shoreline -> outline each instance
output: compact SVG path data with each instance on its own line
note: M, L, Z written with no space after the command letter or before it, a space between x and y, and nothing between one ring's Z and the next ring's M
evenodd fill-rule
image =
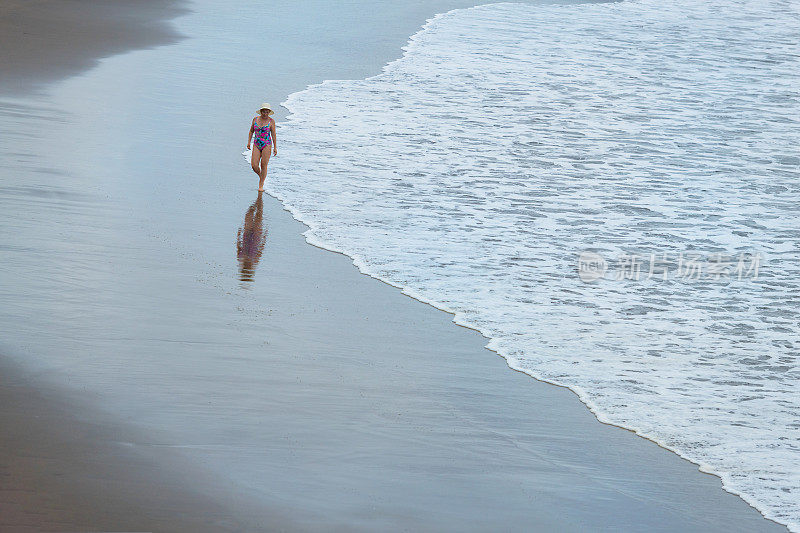
M364 271L352 256L333 247L328 247L320 242L313 242L306 237L306 243L325 252L339 254L351 260L360 273L397 290L403 295L414 301L430 307L440 312L448 314L452 317L452 324L478 334L487 342L484 348L503 360L508 369L523 375L542 384L559 388L569 392L593 415L598 422L604 425L628 432L657 446L661 449L697 467L698 472L712 477L720 481L722 490L743 500L749 507L757 512L766 520L780 527L787 527L785 524L765 514L756 504L752 503L748 496L725 486L723 475L690 458L652 438L638 431L610 421L602 415L593 403L569 386L537 376L512 365L508 358L490 346L493 339L478 328L470 325L461 323L456 320L456 313L427 299L406 292L406 287L388 281L377 275ZM284 205L284 209L298 222L312 232L311 227L291 210Z
M570 385L548 379L540 374L522 368L493 346L494 338L476 326L460 321L457 313L439 302L418 294L407 286L394 282L367 268L357 253L324 242L314 235L315 229L307 218L303 218L298 209L287 204L285 199L271 191L267 181L267 193L278 200L286 211L307 229L302 233L306 243L326 252L336 253L348 258L360 273L396 289L409 298L451 316L453 324L478 333L486 342L484 348L504 360L508 368L538 382L567 390L575 396L596 419L601 424L628 432L651 443L685 461L697 467L698 472L711 476L719 481L724 491L741 499L752 509L759 513L764 519L780 527L789 526L768 512L750 495L730 486L730 480L726 481L726 474L717 471L712 467L693 457L640 430L612 421L585 393L575 389ZM410 35L399 56L388 60L380 70L357 80L369 80L386 72L394 64L404 59L417 34L422 32L433 22L443 15L464 8L458 7L429 16L417 31ZM291 108L292 100L298 92L331 83L335 83L342 78L336 78L308 84L302 90L290 94L281 102L281 106L288 110L283 122L291 121L292 113Z
M381 313L376 310L382 306L381 301L389 301L393 299L396 301L398 300L396 292L400 292L405 296L407 296L413 300L413 305L403 305L407 310L406 312L408 317L413 317L410 323L418 322L420 316L424 316L436 323L434 327L434 333L441 334L444 328L456 329L452 328L452 324L460 325L449 318L443 319L445 317L434 318L433 315L441 311L430 303L425 307L430 307L430 311L421 311L417 309L421 301L406 293L400 291L396 291L396 287L384 281L383 280L382 285L386 285L386 289L375 289L374 287L370 289L366 287L375 282L369 281L358 281L354 280L352 281L347 281L346 284L354 283L360 287L358 294L362 294L366 293L370 296L365 297L373 296L373 299L378 301L369 306L374 312L369 316L376 316L381 317ZM298 244L305 247L305 242L297 240L298 233L304 233L297 230L300 225L300 223L293 220L294 223L285 220L281 220L281 217L274 212L278 209L287 211L282 205L278 206L277 204L277 200L267 202L267 206L266 209L273 219L271 222L271 234L274 235L278 232L278 238L281 239L285 238L290 242L294 241L296 243L289 246L297 246ZM327 254L329 250L319 246L313 245L316 248L324 251L318 252L309 252L307 251L291 252L296 253L310 257L317 257L320 261L328 266L328 270L321 269L326 272L333 272L336 274L329 274L332 278L337 280L336 283L341 283L340 278L335 276L344 276L344 279L350 280L349 279L352 275L352 268L353 264L351 258L345 254L338 252L336 254L347 258L346 262L350 264L343 266L341 260L331 260L330 258L326 260L320 257L319 254ZM471 355L475 355L474 348L481 342L475 335L470 335L469 343L464 343L470 345L463 348L464 353L468 353ZM518 385L524 382L514 378L509 378L506 376L496 376L498 377L491 376L496 379L498 384L503 383L517 383L516 387L525 387L525 385ZM273 258L267 258L260 268L263 270L267 268L267 264L272 266L271 270L279 269L281 265L277 265L273 262L277 261ZM481 361L477 364L481 365L481 368L486 367L493 367L494 371L498 370L498 365L490 361ZM579 431L585 431L587 427L591 427L593 425L583 417L576 413L577 418L582 420L581 424L585 424L580 427L585 429ZM398 324L395 322L389 322L389 326L383 325L384 328L388 327L391 328L392 324L408 329L413 329L410 325L403 323ZM502 367L506 367L499 370L507 372L509 368L513 369L504 358ZM615 428L618 428L618 426L601 422L595 418L593 414L589 413L588 413L594 422L599 422L602 424L609 425ZM337 291L339 295L338 298L347 298L347 290L342 291L341 289ZM729 499L723 498L725 505L730 505L732 509L736 509L736 505L730 502ZM486 358L488 356L482 346L480 346L480 353L476 355ZM546 395L551 398L555 398L561 395L563 393L555 393L547 392ZM671 464L666 469L668 470L674 467L676 462L671 459L667 460L660 458ZM642 457L653 458L652 452L648 452L642 451ZM518 371L510 374L521 373L525 375L525 379L529 381L532 376L522 372ZM446 333L455 337L459 336L463 333L457 330L456 333ZM540 384L548 382L534 378L535 382ZM371 280L379 279L366 274L364 275ZM550 517L554 520L553 525L560 524L556 519L556 517ZM303 524L311 529L315 529L315 525ZM320 276L313 276L309 279L315 279L319 280ZM281 324L288 329L288 321ZM661 451L662 450L666 449L655 443ZM678 455L670 450L669 450L675 457L677 459ZM43 408L42 412L45 412L50 408L44 407ZM201 509L204 504L205 503L201 502L198 504ZM644 449L644 447L639 445L632 445L636 447ZM333 267L329 266L335 263L340 266ZM623 442L627 440L623 438L616 442ZM438 350L434 346L431 350L434 352ZM335 319L336 313L329 315ZM439 344L442 349L447 344ZM347 342L353 343L352 339L347 339ZM578 395L573 390L569 389L573 394ZM630 429L625 433L634 433ZM473 329L462 325L463 328L468 329ZM152 471L157 472L157 468L153 468ZM395 294L393 296L387 291L390 291ZM556 386L559 388L566 388L559 385ZM524 394L530 394L530 391L526 391ZM317 523L316 526L320 526L325 525ZM732 519L731 523L736 523L736 521ZM481 337L485 339L479 332L477 332ZM387 305L395 305L393 302ZM509 427L515 427L512 423ZM122 482L122 486L124 486L126 482ZM142 527L141 525L137 525L134 527ZM481 392L480 388L475 391ZM191 469L190 465L185 468ZM586 410L584 406L579 407ZM363 65L358 68L365 68ZM366 334L366 330L361 333ZM532 387L534 382L530 382ZM307 271L303 274L309 274ZM343 316L347 316L346 312ZM468 374L464 374L464 376L468 376ZM684 459L680 459L680 461L684 461ZM187 463L192 464L188 460ZM385 315L383 320L386 320ZM476 329L471 331L476 332ZM375 326L379 328L382 326ZM644 464L643 461L640 466ZM571 410L573 407L569 407ZM158 460L164 460L162 458ZM687 470L684 467L683 470ZM344 526L347 523L343 523ZM575 526L578 524L572 524ZM302 527L301 525L296 527ZM407 39L408 34L406 36Z

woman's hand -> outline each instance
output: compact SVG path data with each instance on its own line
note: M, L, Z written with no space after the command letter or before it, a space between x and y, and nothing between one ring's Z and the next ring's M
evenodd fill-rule
M248 143L247 146L247 150L250 150L251 148L250 143Z
M274 147L273 150L273 156L277 156L278 153L277 148L278 147Z

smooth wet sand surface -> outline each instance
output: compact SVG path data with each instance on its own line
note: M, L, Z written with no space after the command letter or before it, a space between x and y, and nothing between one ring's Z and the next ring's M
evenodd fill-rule
M267 523L243 523L238 516L251 514L237 509L235 503L226 503L223 492L207 493L205 487L214 485L215 481L197 473L193 465L179 454L163 449L155 455L128 445L139 434L126 425L113 420L79 398L80 394L33 386L19 368L11 368L4 361L0 378L0 451L0 530L12 532L35 531L220 531L258 529ZM282 522L280 508L270 512L269 527L288 528L289 522Z
M273 62L249 70L225 58L245 56L254 39L228 30L241 28L250 12L233 13L224 2L197 2L195 14L175 22L190 38L172 46L110 58L85 75L56 84L47 98L0 98L1 175L0 349L4 355L0 419L4 428L0 461L0 529L211 531L305 530L782 531L737 497L722 491L720 480L628 431L600 424L572 393L509 370L503 359L484 349L485 338L451 323L451 316L406 297L396 289L358 273L349 258L307 245L300 234L305 230L271 197L263 197L260 220L254 218L257 179L241 159L253 103L282 101L288 93L325 78L369 76L391 59L428 16L469 2L349 3L332 10L323 2L293 2L272 6ZM265 239L263 248L244 261L236 244L257 225Z
M155 47L178 41L182 37L168 24L170 19L187 12L184 1L170 0L119 1L115 0L4 0L0 5L0 71L0 93L22 95L41 89L49 83L96 66L99 59L132 49Z

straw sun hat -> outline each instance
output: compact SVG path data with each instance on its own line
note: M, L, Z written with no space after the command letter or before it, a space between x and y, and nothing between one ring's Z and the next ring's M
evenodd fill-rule
M274 114L274 113L271 108L270 104L265 102L264 104L263 102L259 108L259 114L262 109L266 109L269 111L268 115L270 116Z

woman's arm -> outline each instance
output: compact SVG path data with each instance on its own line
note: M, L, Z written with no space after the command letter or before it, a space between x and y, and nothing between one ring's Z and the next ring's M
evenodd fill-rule
M277 155L277 139L275 121L273 120L272 119L270 125L272 138L273 148L273 155Z
M255 122L251 121L250 127L247 144L248 151L251 147L251 142L254 131L254 123Z

